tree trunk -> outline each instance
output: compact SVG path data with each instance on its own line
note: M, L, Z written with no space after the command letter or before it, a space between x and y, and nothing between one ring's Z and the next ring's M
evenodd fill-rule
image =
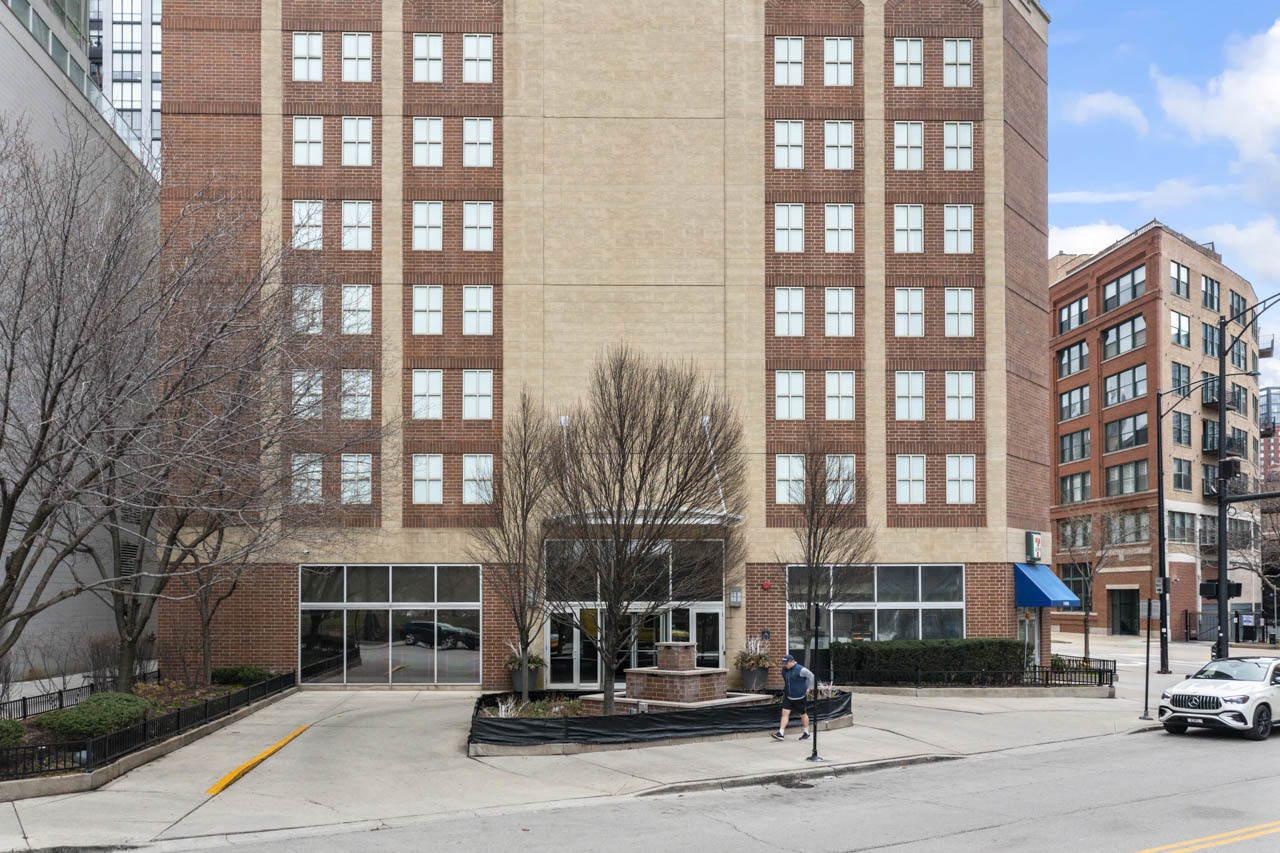
M521 695L522 703L527 704L529 700L529 684L530 678L528 642L522 643L521 656L521 664L523 672Z
M118 670L116 678L115 691L122 693L130 693L134 685L137 640L130 638L121 638L118 649Z
M1089 636L1090 620L1090 612L1092 604L1091 585L1086 585L1085 592L1085 599L1082 603L1083 619L1084 642L1083 646L1085 659L1089 658L1090 654L1090 640Z
M202 656L201 661L202 665L201 672L201 685L207 685L211 684L212 663L212 649L211 624L207 623L202 623L201 630L201 650Z

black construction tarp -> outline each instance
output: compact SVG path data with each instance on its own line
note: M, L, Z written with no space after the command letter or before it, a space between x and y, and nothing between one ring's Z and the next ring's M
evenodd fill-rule
M694 738L757 731L766 733L775 729L780 719L781 705L776 703L750 706L733 706L683 711L535 719L483 717L477 713L481 707L490 707L507 694L490 694L478 700L468 743L519 746L562 743L637 743L676 738ZM820 720L834 719L851 714L851 693L840 693L834 697L810 702L810 716ZM791 726L799 725L799 714L792 714Z

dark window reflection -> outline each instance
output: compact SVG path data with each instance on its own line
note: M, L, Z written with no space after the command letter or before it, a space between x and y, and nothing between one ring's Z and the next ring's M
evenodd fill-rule
M388 566L348 566L347 589L347 601L354 602L382 603L388 601Z
M435 681L435 635L436 623L434 610L394 610L392 614L392 659L391 679L393 683L430 683Z
M302 682L327 683L341 683L343 679L343 610L303 610L300 617L300 642L301 678Z
M441 602L478 602L480 598L480 589L479 570L473 566L439 566L437 570L438 595L437 600Z
M877 567L878 575L878 598L879 602L894 601L919 601L918 594L917 566L882 566Z
M343 566L302 566L301 571L301 602L340 602L344 601L343 584Z
M480 612L476 610L442 610L438 610L437 630L437 648L436 653L438 681L442 683L474 683L480 681Z
M921 570L922 601L935 602L963 602L963 568L957 565L951 566L945 565L937 566L925 565Z
M874 600L874 582L872 566L837 566L832 569L833 583L832 601L864 601L869 602Z
M387 683L389 668L389 613L385 610L348 610L346 622L347 630L347 659L346 663L347 683Z
M919 639L919 611L914 609L881 609L878 613L878 621L877 640L912 640Z
M922 621L922 639L941 639L960 638L964 636L964 611L960 609L925 609L921 611Z
M435 602L435 566L392 566L392 601L406 603Z
M676 540L672 542L672 599L682 602L703 601L722 601L724 593L724 543L719 539L702 541Z

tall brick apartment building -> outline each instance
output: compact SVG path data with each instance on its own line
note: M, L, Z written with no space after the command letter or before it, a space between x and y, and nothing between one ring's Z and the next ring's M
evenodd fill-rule
M749 637L769 629L777 650L788 630L785 503L808 421L839 446L840 469L868 482L867 521L878 529L878 566L865 568L865 594L840 606L827 630L838 639L1023 634L1038 649L1049 628L1034 609L1015 607L1015 564L1026 559L1026 533L1048 531L1049 380L1038 331L1047 323L1046 54L1048 18L1034 0L606 0L391 0L359 6L304 0L233 0L212 17L194 0L170 0L165 11L165 148L198 149L273 212L262 239L308 244L343 286L331 294L286 279L322 334L351 336L354 354L323 377L324 419L341 430L339 396L354 396L368 419L402 417L404 426L367 452L304 461L301 494L316 488L350 503L351 544L298 565L262 566L217 620L217 660L303 668L304 682L504 684L505 628L466 552L488 461L498 455L503 402L527 386L551 410L582 393L591 362L614 341L698 363L742 402L750 459L747 564L727 567L725 596L676 611L641 632L632 660L643 663L657 638L694 636L702 664L721 664ZM595 684L600 665L589 639L556 619L542 637L553 686ZM194 649L190 609L167 603L159 619L166 668Z
M1094 581L1091 627L1115 633L1137 633L1146 626L1139 603L1154 597L1158 545L1156 428L1163 429L1166 524L1171 636L1177 640L1198 635L1196 613L1214 606L1198 598L1198 581L1216 579L1218 418L1216 386L1200 381L1218 375L1217 322L1220 315L1231 316L1257 301L1251 285L1224 265L1217 251L1153 221L1095 255L1050 257L1051 344L1055 414L1053 456L1055 567L1065 583L1080 595L1084 566L1104 552L1107 556ZM1241 457L1251 487L1261 478L1260 407L1256 373L1260 358L1271 356L1270 342L1259 339L1256 322L1228 355L1228 454ZM1231 565L1257 562L1256 516L1246 505L1236 505L1229 520ZM1261 599L1258 579L1248 571L1232 571L1232 580L1243 582L1243 595L1234 605L1255 606ZM1053 620L1065 630L1081 630L1082 614L1078 608L1055 613ZM1163 398L1164 419L1157 422L1156 392L1185 386L1186 394ZM1243 323L1230 324L1231 335L1240 334Z

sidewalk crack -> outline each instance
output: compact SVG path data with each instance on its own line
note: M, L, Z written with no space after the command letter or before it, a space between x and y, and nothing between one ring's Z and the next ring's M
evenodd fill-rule
M30 848L30 839L26 832L20 815L17 808L16 801L11 801L10 804L13 810L15 818L21 831L23 840L29 850Z

